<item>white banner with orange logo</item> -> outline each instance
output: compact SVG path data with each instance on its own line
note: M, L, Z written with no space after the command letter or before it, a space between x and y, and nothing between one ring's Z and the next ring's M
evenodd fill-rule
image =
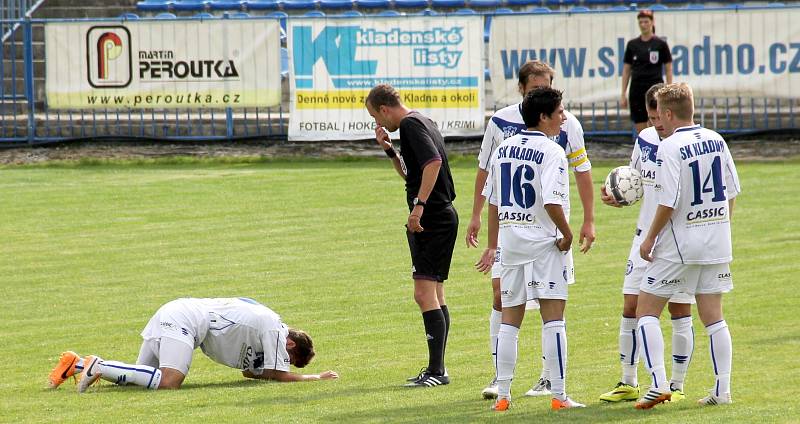
M53 108L203 108L273 106L281 102L280 29L278 20L216 20L188 20L49 23L45 25L46 92L48 107Z

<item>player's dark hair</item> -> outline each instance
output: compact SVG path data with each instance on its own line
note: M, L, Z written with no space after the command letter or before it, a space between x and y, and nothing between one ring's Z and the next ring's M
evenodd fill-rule
M532 128L538 126L541 118L541 114L551 115L560 106L562 99L562 92L548 87L544 88L537 88L526 94L522 103L522 115L524 123L528 128Z
M293 365L298 368L302 368L309 364L315 355L315 353L312 340L308 334L301 330L291 329L290 327L289 331L288 338L295 342L295 346L291 351L294 358L294 362Z
M519 74L519 84L524 87L531 76L549 77L550 83L552 84L555 72L549 65L539 60L533 60L527 62L520 67Z
M648 109L653 110L657 110L657 101L656 94L660 88L664 87L664 83L658 83L652 86L648 90L645 95L646 104Z
M371 89L365 100L365 104L376 110L382 106L396 107L401 104L399 94L395 88L388 84L380 84Z

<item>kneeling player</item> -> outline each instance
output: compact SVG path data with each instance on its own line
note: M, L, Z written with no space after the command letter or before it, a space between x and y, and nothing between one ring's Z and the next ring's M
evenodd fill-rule
M562 205L568 200L569 181L567 174L567 159L564 151L549 138L559 133L564 116L560 92L549 88L539 88L528 93L522 104L522 115L528 130L502 141L493 157L484 193L490 202L488 247L476 265L480 272L489 272L493 266L499 237L502 241L500 259L503 269L500 281L502 308L502 320L497 343L497 374L498 398L493 407L497 411L507 410L511 402L510 389L517 358L518 333L524 317L526 301L538 298L543 325L543 353L549 369L552 395L551 408L555 410L585 406L568 398L565 389L567 354L566 331L564 318L568 281L566 253L570 248L572 236Z
M152 389L179 389L188 373L192 359L193 350L199 346L206 355L216 362L241 370L244 377L285 382L336 379L338 375L332 370L316 375L305 375L289 372L289 364L299 368L305 367L315 355L311 338L303 331L288 328L272 310L249 298L231 298L209 299L182 298L167 303L158 310L141 333L143 339L136 365L104 360L92 354L83 358L71 351L64 352L49 377L50 386L55 389L68 378L78 374L77 392L82 393L99 378L121 385L133 384Z

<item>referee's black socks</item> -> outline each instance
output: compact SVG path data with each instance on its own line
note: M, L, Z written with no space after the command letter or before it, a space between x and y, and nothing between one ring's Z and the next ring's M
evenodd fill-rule
M429 353L429 358L428 371L433 374L439 375L443 375L444 371L444 352L447 334L447 325L445 315L442 309L435 309L422 313L427 340Z

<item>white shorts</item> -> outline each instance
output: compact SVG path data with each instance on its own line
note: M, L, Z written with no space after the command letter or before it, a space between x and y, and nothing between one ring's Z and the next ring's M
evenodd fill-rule
M641 283L640 290L661 297L670 297L679 293L690 295L701 294L715 294L726 293L733 289L732 277L729 263L702 265L688 265L666 261L662 259L657 258L648 265L645 271L645 276Z
M500 279L502 274L503 267L500 261L501 248L498 246L496 253L495 260L491 270L491 279ZM526 310L538 310L540 307L539 303L537 299L529 299L526 304Z
M136 363L139 365L147 365L156 368L169 368L174 369L180 372L185 376L187 375L192 361L193 349L183 342L167 337L157 339L152 339L144 340L141 346L138 358Z
M511 307L520 305L534 299L567 299L567 288L566 253L560 251L554 246L543 253L537 260L523 264L511 266L507 265L503 266L501 281L501 299L503 307Z
M182 343L188 347L190 352L196 348L206 337L209 325L207 316L200 311L185 299L177 299L164 305L155 313L141 333L141 335L146 342L152 340L159 342L161 346L165 345L164 339L168 338ZM163 352L162 346L156 352ZM153 345L150 350L154 350Z
M634 239L629 256L626 269L622 293L625 295L634 295L638 296L640 293L640 288L648 262L641 258L639 248L640 244L640 240ZM695 300L694 296L684 293L677 293L670 297L669 302L673 303L688 304L695 304Z

